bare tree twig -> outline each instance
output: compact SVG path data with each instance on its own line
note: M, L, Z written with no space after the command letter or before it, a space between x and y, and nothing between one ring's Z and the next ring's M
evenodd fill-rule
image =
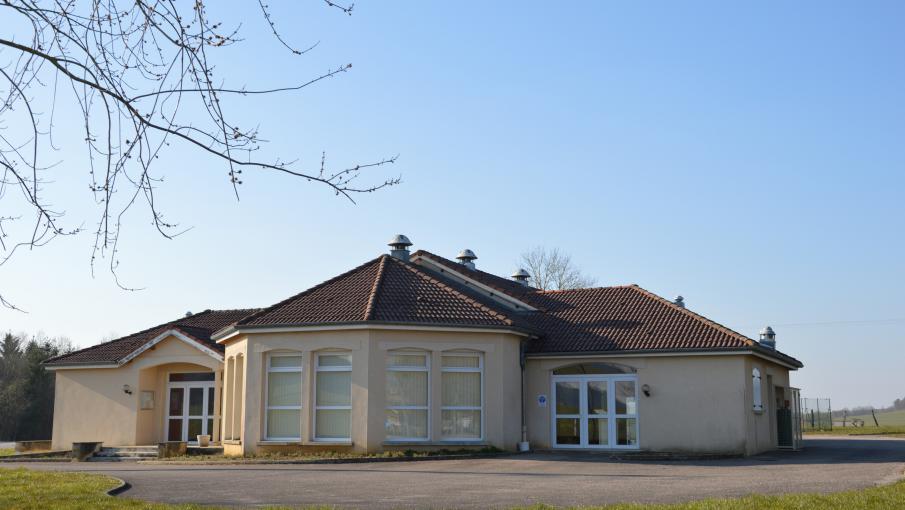
M48 155L57 150L60 133L54 135L58 101L70 101L80 111L87 151L88 188L100 212L93 230L92 273L97 260L105 259L117 285L128 290L117 274L120 235L125 215L139 203L146 208L156 231L165 238L174 238L188 229L165 219L156 196L163 179L154 172L154 164L175 140L208 155L228 167L226 174L238 200L244 169L273 171L323 185L354 204L354 196L399 184L400 178L379 178L367 184L357 184L364 171L397 162L395 156L333 170L326 167L324 154L319 169L298 168L295 158L262 159L258 128L241 128L228 114L225 97L244 97L297 91L350 71L352 64L344 64L295 85L265 88L226 85L216 72L211 53L239 43L239 27L228 28L210 18L204 0L185 3L169 0L111 0L88 2L57 0L0 0L0 8L7 18L19 19L18 28L28 31L26 39L0 28L0 267L19 249L41 247L59 236L75 235L85 230L83 221L76 227L65 227L61 222L69 222L64 211L56 210L46 197L52 171L59 162L47 163ZM303 55L318 47L317 42L303 49L290 44L281 33L267 3L257 0L256 8L267 23L276 42L295 55ZM325 0L325 4L351 16L354 4L344 5ZM28 125L28 131L3 129L9 123ZM0 306L14 308L10 302L0 297ZM42 109L49 103L49 123Z

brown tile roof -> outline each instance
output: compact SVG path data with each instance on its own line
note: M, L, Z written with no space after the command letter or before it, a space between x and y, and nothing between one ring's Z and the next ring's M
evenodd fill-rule
M531 352L594 352L672 350L732 349L747 348L758 346L757 342L635 285L555 291L537 292L530 298L530 303L542 311L530 316L530 321L545 334L543 341L531 345Z
M103 364L115 364L160 334L170 329L176 329L190 337L213 349L222 352L224 348L211 340L211 335L216 331L258 310L259 309L241 309L237 310L206 310L188 317L184 317L123 337L49 359L43 363L50 365Z
M529 344L528 354L611 352L683 351L754 349L799 366L799 361L780 352L761 348L758 342L635 285L555 291L544 291L480 270L472 270L461 264L421 249L411 256L428 258L496 290L510 295L538 309L537 313L523 314L522 322L543 333L539 338Z
M516 320L501 307L470 289L451 281L442 279L413 264L404 262L387 255L383 255L356 268L245 318L237 323L236 327L271 327L364 322L475 326L518 327Z
M471 279L536 308L536 312L513 310L489 297L475 287L463 285L449 275L420 264L406 262L384 255L267 308L255 310L209 311L168 323L116 340L54 359L51 363L101 363L118 361L167 328L175 327L217 349L223 349L210 340L236 328L244 329L358 323L420 324L438 326L487 327L512 329L535 336L528 344L528 355L579 353L683 352L739 350L755 351L795 366L801 366L800 362L782 353L762 348L758 342L634 285L546 292L479 270L474 270L426 251L418 251L412 256L428 258Z

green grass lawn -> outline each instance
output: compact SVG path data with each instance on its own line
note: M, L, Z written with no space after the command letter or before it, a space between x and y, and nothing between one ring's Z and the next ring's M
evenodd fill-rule
M462 449L454 450L447 449L426 451L405 450L401 451L388 451L376 453L341 452L308 452L264 453L241 456L227 456L222 454L202 455L187 455L156 459L165 462L195 462L208 463L212 462L235 463L249 462L248 463L279 461L305 461L355 459L395 459L416 458L440 456L472 456L503 453L500 449L493 447L485 447L477 450Z
M886 426L892 426L905 427L905 410L897 410L899 411L881 412L876 413L877 420L881 427ZM847 417L847 421L850 423L852 419L860 419L864 421L865 425L873 426L874 424L873 418L870 414Z
M883 426L879 427L871 426L863 427L835 427L830 431L806 431L804 435L832 435L845 436L868 435L879 435L893 437L905 437L905 426Z
M14 454L15 450L14 449L6 448L0 448L0 457L9 456Z
M186 510L218 508L198 505L171 505L145 502L128 498L107 496L104 492L118 485L118 481L107 476L79 473L47 472L0 468L0 508L7 509L63 510L88 509ZM757 509L778 510L794 509L799 510L817 508L829 510L872 509L880 510L905 508L905 481L893 485L825 495L806 494L779 496L752 496L735 499L713 499L674 505L643 505L629 504L601 507L585 507L585 510L596 508L611 510L753 510ZM533 510L546 510L554 507L540 505L526 508Z

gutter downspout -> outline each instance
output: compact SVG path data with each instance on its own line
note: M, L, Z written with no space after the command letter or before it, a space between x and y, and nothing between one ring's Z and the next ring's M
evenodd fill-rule
M520 343L520 350L519 357L521 372L521 440L518 444L518 448L519 452L526 452L530 451L530 446L527 435L526 408L526 387L525 383L526 371L526 361L527 341L523 339Z

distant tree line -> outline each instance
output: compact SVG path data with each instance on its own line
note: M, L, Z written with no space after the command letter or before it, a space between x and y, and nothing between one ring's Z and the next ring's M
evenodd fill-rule
M16 335L7 332L0 343L0 440L10 441L21 440L50 439L52 433L55 378L53 373L45 370L41 363L49 358L72 350L70 342L64 338L48 338L42 335L36 335L29 338L22 334Z

